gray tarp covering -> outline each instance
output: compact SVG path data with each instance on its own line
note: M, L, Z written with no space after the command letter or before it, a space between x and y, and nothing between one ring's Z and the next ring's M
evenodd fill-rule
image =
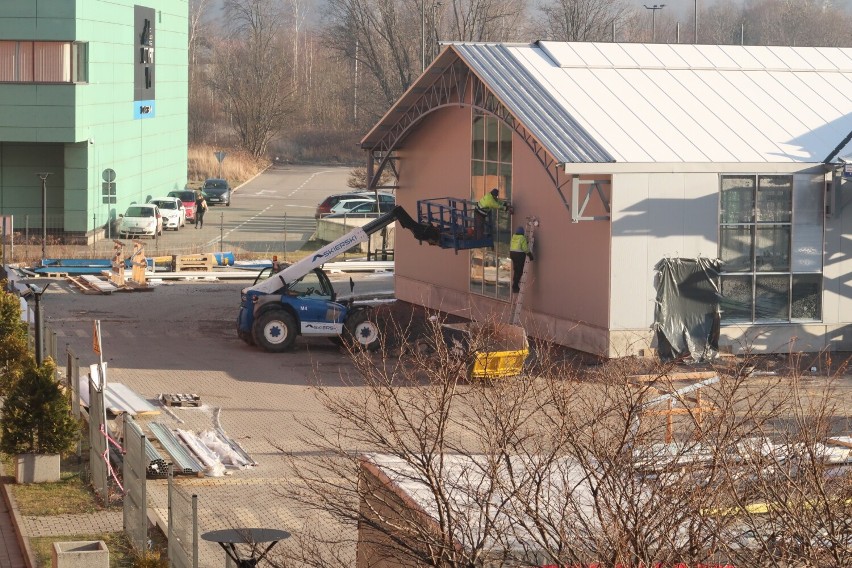
M658 352L663 359L690 356L695 362L714 357L717 353L720 321L719 308L719 277L722 261L718 259L699 258L695 259L667 258L660 261L654 268L658 272L654 330L657 332Z

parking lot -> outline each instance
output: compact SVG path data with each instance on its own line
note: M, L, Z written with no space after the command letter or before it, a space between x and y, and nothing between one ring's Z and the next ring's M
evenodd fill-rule
M202 408L162 409L160 416L149 418L179 428L199 431L219 425L238 442L260 466L220 478L178 478L183 490L199 495L200 531L246 526L280 528L297 534L305 519L288 508L283 499L275 497L291 489L284 452L295 454L311 449L300 439L305 433L298 420L320 418L322 412L309 387L316 381L341 385L341 375L351 372L346 355L326 338L299 339L293 352L273 355L247 345L237 338L235 326L241 290L250 280L166 282L147 292L115 293L111 295L84 295L63 279L54 279L44 297L45 322L56 331L60 351L67 344L79 357L82 368L98 360L92 349L92 321L100 319L104 359L108 364L108 380L125 384L152 402L162 393L194 393L202 396ZM231 208L211 208L209 222L220 212L233 215L231 235L257 238L241 243L260 252L272 243L266 219L283 218L289 209L300 211L314 223L313 214L320 193L340 189L322 187L304 191L322 175L305 169L300 177L290 175L291 189L269 192L267 175L282 177L282 171L264 175L236 193ZM148 481L149 506L166 519L167 495L165 481ZM392 285L391 275L355 275L356 289L389 289ZM200 566L222 566L225 558L218 545L200 542ZM309 237L313 231L306 226L289 234L292 244ZM198 240L191 228L167 236ZM332 277L339 288L348 290L348 275Z

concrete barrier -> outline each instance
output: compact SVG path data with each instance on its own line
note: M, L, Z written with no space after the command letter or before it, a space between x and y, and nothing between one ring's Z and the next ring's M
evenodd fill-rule
M331 219L323 218L318 221L316 238L321 241L328 242L332 242L337 239L350 232L357 227L361 227L374 220L374 218L333 218ZM383 236L381 231L370 236L370 248L374 251L382 248L384 243L386 249L394 249L395 226L392 223L387 229L387 233L386 242L383 243ZM367 244L366 242L351 250L354 251L367 252Z
M104 541L84 541L54 542L52 550L52 568L109 568L109 551Z

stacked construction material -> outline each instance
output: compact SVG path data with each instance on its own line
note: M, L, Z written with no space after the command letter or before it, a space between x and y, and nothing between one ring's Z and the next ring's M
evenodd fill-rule
M166 451L172 458L174 467L173 472L181 474L196 475L204 474L204 466L190 453L186 450L172 431L166 425L159 423L153 422L148 425L154 435Z
M168 477L168 463L152 445L150 441L146 438L145 445L146 456L149 462L146 468L146 478L163 478Z

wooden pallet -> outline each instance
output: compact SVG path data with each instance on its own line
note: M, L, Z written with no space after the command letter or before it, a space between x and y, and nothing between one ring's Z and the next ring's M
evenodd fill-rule
M175 271L179 272L187 270L200 270L211 271L215 260L213 253L206 253L204 254L182 255L177 255L175 258Z
M88 285L85 281L78 277L68 275L67 279L79 289L82 293L87 294L102 294L102 292Z
M67 279L80 289L84 294L110 294L115 291L120 290L120 288L107 281L92 275L72 276L68 275Z
M165 405L171 407L199 407L202 403L199 395L191 394L178 393L176 394L163 394L161 398Z

